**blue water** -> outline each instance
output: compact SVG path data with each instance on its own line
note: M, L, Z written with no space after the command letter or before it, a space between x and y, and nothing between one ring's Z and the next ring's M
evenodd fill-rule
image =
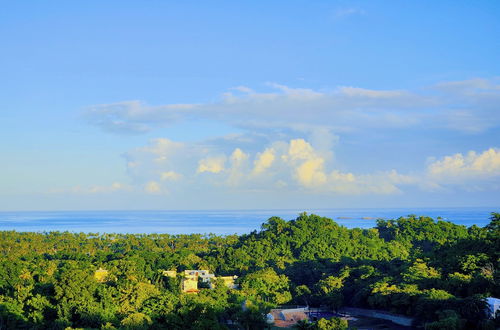
M357 227L362 228L369 228L375 226L376 218L393 219L410 214L424 215L436 218L440 216L445 220L462 225L470 226L474 224L482 227L488 224L491 212L500 212L499 208L393 208L389 209L320 209L298 210L232 210L188 211L65 211L49 212L45 211L21 212L0 212L0 230L33 231L39 232L48 231L64 231L101 233L105 232L126 233L160 233L177 234L210 233L222 235L247 233L260 229L261 224L272 216L279 216L287 220L296 218L298 214L304 211L328 217L349 228Z

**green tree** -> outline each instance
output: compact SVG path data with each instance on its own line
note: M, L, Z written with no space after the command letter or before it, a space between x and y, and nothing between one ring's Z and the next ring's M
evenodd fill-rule
M136 312L129 315L120 322L121 326L125 329L136 330L145 329L149 329L152 323L151 319L148 315L141 313Z
M485 228L491 232L497 235L497 237L500 236L500 213L494 212L491 213L490 222Z
M249 297L252 297L271 304L276 305L283 304L291 300L292 297L290 292L289 283L289 279L284 275L279 275L271 268L266 268L246 275L240 282L242 292Z
M317 321L316 325L316 329L321 330L347 330L348 328L348 321L337 317L332 317L334 318L328 319L323 318Z

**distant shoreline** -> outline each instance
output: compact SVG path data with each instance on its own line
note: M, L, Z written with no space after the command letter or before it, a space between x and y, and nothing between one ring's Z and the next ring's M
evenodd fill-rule
M476 225L482 227L489 223L490 212L498 212L500 208L475 208L388 209L331 209L283 210L256 210L184 211L84 211L0 212L0 230L10 230L36 232L51 231L133 233L141 234L154 233L184 234L202 233L212 233L220 235L245 234L261 228L261 224L271 217L276 216L288 220L294 219L301 213L305 211L310 214L315 214L332 219L340 225L350 228L359 228L363 229L375 227L378 219L389 220L412 214L430 217L437 220L439 216L443 220L466 226Z

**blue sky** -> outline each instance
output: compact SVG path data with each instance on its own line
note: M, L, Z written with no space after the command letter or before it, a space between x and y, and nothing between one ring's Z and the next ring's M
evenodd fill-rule
M500 206L500 5L498 1L253 1L181 2L159 1L85 1L3 2L0 14L0 75L0 133L1 145L0 180L0 210L137 209L192 209L444 206Z

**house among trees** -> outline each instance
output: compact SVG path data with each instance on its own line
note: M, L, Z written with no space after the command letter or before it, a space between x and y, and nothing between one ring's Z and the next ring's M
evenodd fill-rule
M210 283L212 278L216 277L214 276L216 275L212 274L207 270L185 270L184 272L184 276L196 276L201 279L202 282L206 283Z
M231 289L236 289L237 285L234 281L239 277L235 275L233 276L223 276L217 277L213 274L206 270L186 270L181 274L183 275L182 284L182 291L186 293L195 293L199 292L198 283L200 282L208 284L209 288L213 289L215 286L214 280L219 279L223 281L225 286ZM177 271L173 270L166 271L162 271L163 276L174 278L177 276Z
M309 320L307 313L309 310L306 306L306 308L279 309L271 309L269 314L268 319L273 319L274 323L277 327L291 327L296 325L298 321Z
M215 275L210 273L208 270L184 270L184 277L182 281L182 291L186 293L199 293L198 284L200 280L204 283L210 284L211 279L215 277Z
M183 279L182 280L182 291L186 293L197 293L199 292L198 285L198 275L194 274L195 275L187 275L185 274Z

